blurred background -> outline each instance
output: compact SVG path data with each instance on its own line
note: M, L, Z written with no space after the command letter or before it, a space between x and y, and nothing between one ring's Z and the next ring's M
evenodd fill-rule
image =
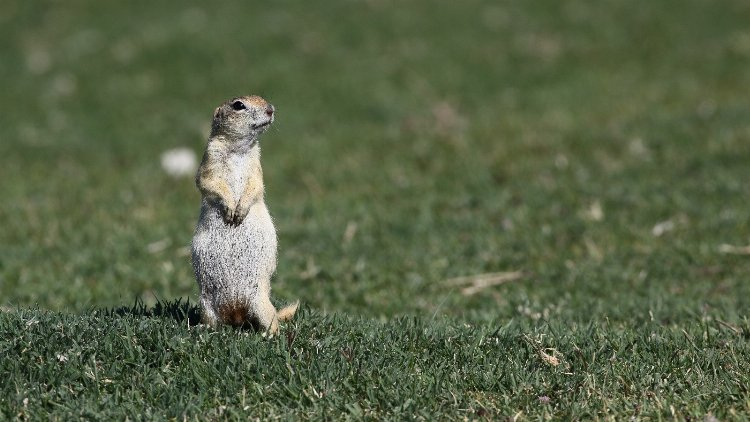
M169 5L157 2L29 1L3 0L0 17L0 305L75 311L198 296L188 254L200 200L190 169L184 177L170 176L161 163L164 152L186 148L187 165L202 154L213 108L234 95L261 94L278 108L277 121L262 139L267 201L280 235L280 256L273 297L282 302L299 298L312 308L385 318L400 314L443 315L471 320L515 317L588 319L592 317L674 319L709 311L734 316L747 311L750 231L748 220L750 137L750 4L746 1L482 1L285 1L258 3L186 1Z

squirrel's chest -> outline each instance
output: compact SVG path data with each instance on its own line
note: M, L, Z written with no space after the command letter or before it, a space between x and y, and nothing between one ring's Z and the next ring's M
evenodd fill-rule
M250 154L232 154L229 158L227 163L228 167L228 181L233 194L237 198L242 194L248 181L249 175L250 175L252 162Z

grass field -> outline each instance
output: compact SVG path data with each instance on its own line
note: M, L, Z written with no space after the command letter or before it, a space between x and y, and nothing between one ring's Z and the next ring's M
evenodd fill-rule
M292 1L257 4L181 2L178 9L156 2L49 2L5 0L0 15L0 222L0 419L271 419L643 419L742 420L750 418L750 100L750 3L738 0L585 1ZM213 108L227 98L244 93L260 93L278 108L276 123L262 139L267 201L278 228L280 247L273 297L280 303L301 299L304 309L274 340L231 329L211 330L195 325L197 291L187 251L198 213L199 195L191 178L172 179L160 168L160 154L178 146L202 153Z

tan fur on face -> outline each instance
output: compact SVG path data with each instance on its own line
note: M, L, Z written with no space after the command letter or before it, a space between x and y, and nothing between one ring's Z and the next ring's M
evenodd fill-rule
M227 101L215 109L214 114L211 137L225 136L231 139L242 139L253 135L250 126L253 122L263 117L262 115L270 105L267 101L258 96L244 96L242 97L237 97ZM246 110L235 110L231 105L239 101L243 103L248 107Z

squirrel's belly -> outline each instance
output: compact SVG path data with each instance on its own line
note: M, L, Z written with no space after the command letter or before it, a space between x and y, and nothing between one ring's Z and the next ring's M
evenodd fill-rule
M259 203L252 207L244 221L238 226L226 225L218 209L208 204L203 205L192 244L192 254L194 270L203 294L213 292L214 303L252 300L263 283L269 283L276 266L276 257L277 241L275 229L264 203Z

